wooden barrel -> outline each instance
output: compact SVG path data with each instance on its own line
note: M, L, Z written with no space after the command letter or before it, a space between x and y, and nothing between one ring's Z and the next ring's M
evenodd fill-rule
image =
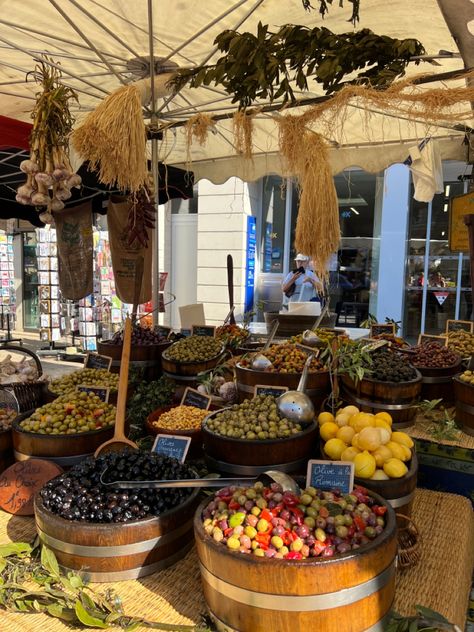
M166 356L166 351L162 356L162 364L163 374L174 381L176 384L184 390L187 386L195 388L198 383L198 376L201 374L211 370L217 366L225 358L224 347L218 354L211 358L203 361L183 362L172 360Z
M454 393L453 376L461 371L461 366L462 360L460 357L456 364L449 367L426 367L416 366L417 370L422 374L421 400L443 399L443 404L452 403L454 400Z
M201 513L209 499L200 505L194 520L195 536L205 599L209 609L220 630L267 632L271 630L282 632L307 632L312 629L327 632L382 632L385 628L395 593L395 565L397 550L396 524L393 508L387 506L385 530L377 539L355 551L329 558L310 558L298 561L260 558L231 551L204 532ZM383 499L370 492L380 504L386 505Z
M130 366L131 370L135 369L139 371L143 371L144 378L150 381L159 378L162 374L161 356L164 350L171 346L172 341L168 341L154 345L131 345ZM123 345L112 344L110 341L101 341L97 343L98 353L112 358L111 372L119 374Z
M13 464L14 460L13 450L12 433L11 429L0 431L0 473L4 471L8 467Z
M246 440L222 436L209 430L206 425L206 421L214 417L221 411L216 411L208 416L204 421L202 429L202 436L205 456L211 466L223 472L252 476L260 474L270 467L287 472L296 472L304 468L308 459L317 454L318 450L318 428L314 422L307 427L302 432L283 439Z
M78 571L90 582L112 582L139 578L169 567L184 556L193 545L193 514L198 503L199 490L196 489L184 503L156 517L125 523L91 523L66 520L46 510L38 493L35 499L35 518L37 530L40 540L52 550L63 568Z
M254 398L254 386L261 384L275 386L286 386L290 390L296 390L301 376L301 373L277 373L258 371L244 367L237 363L235 367L238 394L240 403L242 400ZM329 371L325 371L309 372L305 392L313 403L317 414L322 407L324 400L328 397L331 387L330 382Z
M453 378L455 405L455 415L456 421L460 424L463 431L467 434L474 436L474 385L469 384L459 379L459 375Z
M417 404L420 398L422 377L417 370L417 377L413 380L405 382L384 382L365 378L356 384L348 375L344 374L341 377L342 386L341 393L343 400L358 407L361 411L375 413L385 411L391 415L395 429L408 427L412 424L417 412Z

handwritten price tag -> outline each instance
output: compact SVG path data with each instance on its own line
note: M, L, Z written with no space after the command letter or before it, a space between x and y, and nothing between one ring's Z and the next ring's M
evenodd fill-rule
M61 473L62 469L52 461L37 459L28 459L28 460L17 462L5 470L0 476L0 508L9 513L17 515L34 515L34 510L33 501L36 494L47 482Z

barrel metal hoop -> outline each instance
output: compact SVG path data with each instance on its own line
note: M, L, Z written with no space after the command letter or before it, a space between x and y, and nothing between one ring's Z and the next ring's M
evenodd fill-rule
M188 376L183 376L176 374L170 373L166 371L163 370L162 372L164 376L168 377L173 380L178 382L185 381L195 381L199 378L202 373L197 373L199 374Z
M37 455L31 455L22 453L14 450L14 456L17 461L25 461L31 459L39 459L53 462L59 465L64 466L71 466L77 464L81 462L86 458L92 455L93 453L82 454L62 457L56 456L52 457Z
M310 397L325 393L326 393L327 389L322 387L318 389L305 389L305 393ZM248 393L254 393L255 386L251 386L241 383L237 383L237 389L243 392Z
M369 401L359 398L350 391L343 391L354 401L358 404L376 409L385 410L408 410L416 405L416 401L406 404L396 404L382 403Z
M162 536L134 543L122 545L94 546L81 545L62 541L57 539L41 530L37 523L36 525L40 539L49 547L67 554L76 555L83 557L101 558L108 557L118 557L143 553L165 545L192 529L192 520L189 520L178 528Z
M450 376L436 377L423 376L422 380L422 384L448 384L452 382L453 375L448 375Z
M386 497L387 502L395 509L403 506L406 505L414 499L415 494L415 490L413 490L413 491L406 495L405 496L392 499L387 499Z
M155 366L159 363L158 362L157 360L130 360L130 366L133 367L150 367ZM121 360L112 360L112 362L111 366L115 367L120 366L121 362Z
M242 604L258 608L281 611L304 612L330 610L355 603L382 589L391 581L395 574L395 564L393 560L388 567L378 575L360 584L334 592L315 595L300 596L272 594L256 592L233 585L217 577L200 563L201 574L204 580L213 589L222 595Z
M296 461L281 464L251 465L241 465L220 461L206 454L205 457L208 464L213 468L217 468L217 470L221 472L244 476L257 476L271 469L276 469L283 472L289 473L298 471L307 464L307 458L300 459Z

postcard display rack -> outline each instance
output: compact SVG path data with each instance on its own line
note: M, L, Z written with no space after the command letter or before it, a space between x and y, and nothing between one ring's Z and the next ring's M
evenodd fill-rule
M56 234L56 229L45 228L37 230L37 248L38 282L40 340L47 342L58 342L66 332L66 320L62 313L62 308L60 299Z
M8 235L1 231L0 234L0 269L1 287L0 294L1 298L0 305L0 330L6 330L9 332L15 330L16 298L14 283L13 242L13 235Z

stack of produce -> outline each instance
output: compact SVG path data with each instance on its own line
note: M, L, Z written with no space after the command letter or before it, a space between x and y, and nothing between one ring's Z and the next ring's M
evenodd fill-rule
M10 430L14 419L18 416L18 412L13 409L9 408L2 408L0 411L0 432L4 432Z
M222 343L217 339L207 336L200 336L194 335L177 341L167 349L164 353L165 358L179 362L198 362L212 359L218 355L223 349Z
M142 327L138 324L134 324L132 329L131 342L132 347L136 345L143 346L160 344L167 341L167 337L160 334L160 333L158 328L150 328ZM110 340L107 341L103 344L123 345L123 331L121 330L114 334Z
M463 330L456 331L452 331L448 333L448 342L447 344L448 348L459 354L463 358L471 357L474 353L474 334Z
M12 356L9 354L0 361L0 384L21 383L26 383L35 381L39 378L38 371L35 361L24 357L19 361L16 362L12 360Z
M196 474L191 468L175 459L149 452L125 451L107 453L95 459L91 457L45 484L40 493L45 508L67 520L81 521L97 523L124 523L160 515L180 504L190 496L192 490L187 488L165 489L121 489L102 485L100 481L101 475L105 472L104 482L139 480L169 480L195 478Z
M407 359L396 353L389 350L381 349L374 351L371 355L371 364L367 364L366 368L371 372L369 377L374 380L388 382L403 382L413 380L417 377L415 369L407 363Z
M451 367L459 363L461 358L458 353L446 347L440 345L436 342L432 342L414 347L415 355L410 356L410 362L416 367L444 368Z
M53 393L62 394L75 390L78 385L96 386L100 387L109 388L116 391L118 387L119 375L111 373L104 369L100 369L84 368L52 381L50 385L50 389Z
M351 494L342 495L336 491L327 493L308 486L299 497L288 491L284 491L278 483L272 483L270 487L264 487L263 483L257 481L253 487L245 488L227 487L218 491L202 512L203 529L214 540L232 551L275 559L300 560L312 557L331 557L357 549L375 539L384 531L386 507L378 504L363 487L356 487Z
M264 354L273 365L264 370L267 372L286 373L301 373L303 369L308 356L304 351L298 348L295 344L289 343L271 345ZM311 363L309 369L309 373L324 370L323 364L315 357ZM245 357L240 361L240 366L247 368L252 368L252 357Z
M116 413L115 407L102 401L99 397L92 393L72 391L39 408L29 417L18 423L22 431L41 434L68 435L100 430L114 425Z
M250 334L248 330L235 325L224 325L216 328L215 338L227 347L234 349L241 345L249 338Z
M320 427L320 435L324 442L324 452L331 460L354 461L355 476L362 478L376 480L387 480L391 478L401 478L407 474L408 469L405 463L411 459L414 444L410 436L403 432L391 432L392 418L388 413L382 412L375 414L360 412L356 406L347 406L337 412L335 417L329 412L320 413L318 420Z
M470 370L465 370L460 376L459 374L459 379L463 382L467 384L474 385L474 372Z
M194 406L181 405L172 408L168 411L161 414L157 419L149 422L154 427L169 430L192 431L199 430L205 417L209 414L208 411Z
M244 401L220 412L206 421L205 425L206 429L224 437L253 441L259 440L288 438L303 431L301 425L282 417L278 410L275 397L268 395L258 395L253 399Z

